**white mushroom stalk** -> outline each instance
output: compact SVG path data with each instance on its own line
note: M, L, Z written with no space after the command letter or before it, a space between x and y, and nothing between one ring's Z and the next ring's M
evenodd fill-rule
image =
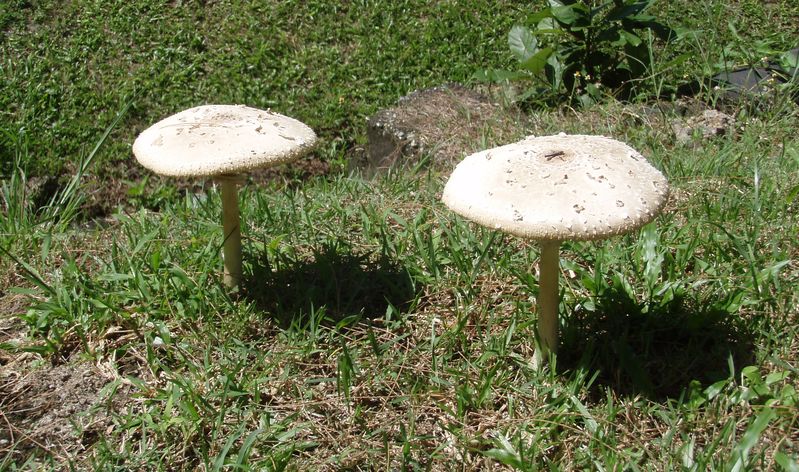
M179 177L213 177L220 183L223 209L223 228L224 284L231 289L239 286L242 276L241 235L237 188L243 181L243 173L256 169L290 162L309 152L316 142L316 135L309 127L297 120L268 110L262 110L241 105L207 105L189 109L163 119L141 133L133 143L133 154L143 166L160 175Z
M559 255L560 241L541 241L540 246L539 275L538 318L537 323L538 347L535 354L534 365L541 365L547 358L550 351L557 352L559 333L558 308L559 304Z
M456 167L445 187L442 199L451 210L481 225L540 242L539 281L537 338L539 342L535 362L540 365L550 352L556 352L558 344L559 266L559 246L563 240L588 240L604 238L634 230L652 220L660 211L666 200L668 189L666 179L637 152L623 143L600 136L568 135L562 134L555 136L529 137L519 142L484 151L468 156Z
M220 185L222 206L223 233L224 237L223 244L224 284L229 287L235 287L240 283L242 276L242 263L241 234L238 195L238 188L245 178L239 175L222 175L215 178Z

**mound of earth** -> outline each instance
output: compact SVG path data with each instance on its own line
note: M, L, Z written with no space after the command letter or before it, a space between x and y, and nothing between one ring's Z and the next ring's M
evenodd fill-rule
M368 150L365 162L358 163L366 166L369 173L374 173L401 163L405 165L417 163L422 157L430 157L434 164L449 166L459 161L466 155L487 147L513 141L523 134L518 122L519 112L512 108L502 106L485 95L457 84L449 84L413 92L399 100L396 106L378 112L368 121Z

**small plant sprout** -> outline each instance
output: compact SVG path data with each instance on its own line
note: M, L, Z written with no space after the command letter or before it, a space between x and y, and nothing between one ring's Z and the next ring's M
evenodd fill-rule
M175 177L213 177L221 186L224 239L224 284L231 289L237 287L242 277L241 250L241 238L237 188L244 180L243 173L258 168L267 167L292 161L308 152L315 144L316 136L312 129L295 119L267 110L262 110L240 105L207 105L188 109L164 119L142 132L133 143L133 152L140 164L157 174Z
M563 240L593 240L629 232L649 222L659 213L667 198L668 184L664 176L631 147L612 139L598 136L568 135L562 133L556 136L529 137L521 141L470 155L455 168L444 189L443 202L453 211L481 225L540 242L541 251L539 265L538 321L537 325L538 343L534 363L539 367L546 359L549 351L556 352L558 343L559 267L559 247Z

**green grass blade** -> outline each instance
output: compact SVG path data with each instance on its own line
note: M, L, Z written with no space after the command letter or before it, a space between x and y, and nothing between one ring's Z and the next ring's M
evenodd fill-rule
M36 269L27 263L19 259L5 248L0 245L0 251L17 264L21 266L31 281L52 296L56 296L56 292L50 285L46 283Z
M85 173L94 161L111 133L117 126L133 104L132 97L125 104L102 134L95 144L91 152L79 162L78 170L63 189L54 196L47 208L43 222L48 222L52 225L56 225L59 231L64 231L75 216L83 198L78 192L82 180Z
M740 442L737 443L733 449L731 456L732 462L728 464L727 470L734 472L739 472L745 470L749 467L749 453L759 440L761 436L769 424L777 415L774 409L770 408L764 408L757 416L745 432Z
M215 472L220 471L224 465L228 454L233 445L243 434L245 429L245 425L241 425L233 434L229 436L222 449L217 456L212 469Z
M247 461L252 450L252 447L259 435L265 431L261 428L251 432L244 441L241 446L235 464L236 468L244 470L245 468L245 464Z

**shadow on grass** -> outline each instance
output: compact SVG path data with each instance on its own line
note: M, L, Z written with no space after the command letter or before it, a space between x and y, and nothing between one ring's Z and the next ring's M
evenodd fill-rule
M607 386L620 395L640 394L656 401L679 397L695 379L705 386L730 376L730 360L737 370L754 362L752 334L741 318L709 303L698 303L684 299L675 299L664 306L646 309L646 305L635 300L622 290L610 289L607 295L596 301L595 311L577 310L566 319L558 360L559 369L599 373L592 388L604 390Z
M375 258L367 254L353 254L350 249L342 250L330 243L314 251L312 257L306 260L296 260L280 256L271 260L266 254L261 254L253 269L253 274L245 283L246 296L256 302L259 308L273 315L285 329L291 326L305 327L313 320L319 321L319 313L324 315L324 322L338 322L345 319L356 321L364 317L372 319L385 316L390 306L399 312L407 310L415 298L416 293L411 275L398 261L385 257Z

